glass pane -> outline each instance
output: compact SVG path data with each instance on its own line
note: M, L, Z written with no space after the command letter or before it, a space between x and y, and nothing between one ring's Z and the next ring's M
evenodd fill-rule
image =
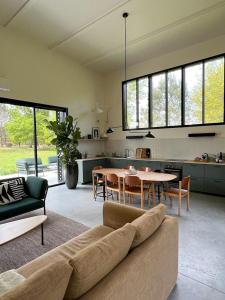
M149 122L149 111L148 96L149 92L148 77L141 79L138 82L139 101L139 128L148 128Z
M38 164L38 176L42 177L47 179L49 185L58 184L58 161L57 152L55 146L51 145L51 141L55 136L46 126L45 120L52 121L56 121L56 111L40 109L36 109L36 118L37 138L37 142L38 150L37 148Z
M205 63L205 123L218 123L224 121L224 58L219 58L217 59L211 60Z
M137 116L136 97L136 82L135 80L127 83L127 128L129 129L136 128L137 126Z
M169 72L168 73L168 126L177 126L181 125L181 75L181 69L179 69Z
M185 123L186 125L197 124L202 124L202 75L203 77L202 70L202 64L197 64L185 68Z
M153 127L162 127L166 126L166 106L165 87L165 73L157 75L156 75L152 77L152 121Z
M0 179L9 178L19 176L17 175L26 177L30 175L35 175L34 145L33 128L33 110L32 108L15 105L4 104L0 104Z

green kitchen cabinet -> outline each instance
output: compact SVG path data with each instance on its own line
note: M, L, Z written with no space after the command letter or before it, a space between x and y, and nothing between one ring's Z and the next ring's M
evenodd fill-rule
M212 194L221 195L225 195L225 180L223 179L205 178L204 185L204 192Z
M200 192L204 192L204 188L205 170L205 166L200 164L193 164L189 163L187 164L183 164L183 177L187 176L191 176L190 189L192 191Z
M224 179L225 181L225 166L223 165L218 165L220 164L216 165L217 164L213 165L205 165L205 176L206 178L217 179Z
M95 166L101 165L104 167L106 167L106 161L103 157L103 159L96 159L98 158L91 160L90 159L84 160L78 160L78 170L79 168L78 182L82 184L88 183L92 182L92 171Z

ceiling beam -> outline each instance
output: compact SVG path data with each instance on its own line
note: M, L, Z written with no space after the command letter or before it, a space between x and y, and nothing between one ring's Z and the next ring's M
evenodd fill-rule
M225 6L225 1L223 0L214 5L194 13L186 17L180 19L174 22L143 35L129 42L127 42L127 47L131 47L147 39L151 38L164 32L172 29L180 25L182 25L202 16L203 16L217 9L221 8ZM83 66L89 66L99 62L106 58L111 56L122 51L124 47L122 43L121 44L121 45L110 50L106 53L105 54L95 58L91 59L83 64Z
M74 38L85 30L87 29L99 21L113 12L120 8L132 0L126 0L119 4L118 4L108 11L102 15L98 17L92 21L79 28L77 31L70 35L69 35L63 39L53 44L48 47L50 50L54 49L58 47L64 43Z
M24 8L28 3L29 1L30 3L30 0L26 0L19 8L9 19L8 21L3 24L3 27L7 27L12 21Z

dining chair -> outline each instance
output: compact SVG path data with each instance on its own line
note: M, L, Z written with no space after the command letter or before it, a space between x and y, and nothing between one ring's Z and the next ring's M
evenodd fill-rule
M119 177L115 174L107 174L105 177L105 182L106 196L106 200L108 200L109 193L108 192L108 191L112 192L110 194L112 197L113 200L113 192L116 192L117 196L117 200L121 201L120 200L120 196L122 191L121 186L122 186L121 184L120 177Z
M103 192L103 190L99 192L98 191L98 187L103 187L105 183L104 176L102 174L98 173L93 173L92 177L93 187L93 193L95 201L96 201L97 196L102 197L104 197ZM93 168L93 171L99 170L103 168L103 166L99 165L98 165Z
M129 203L130 205L134 196L142 196L141 185L141 181L139 177L138 176L128 175L124 178L123 192L124 196L124 202L126 205L126 194L128 195ZM147 192L148 196L148 204L150 207L150 192L149 188L143 187L143 196L145 200L145 195Z
M144 187L149 189L149 192L151 196L152 194L153 202L153 206L157 205L156 204L156 199L155 188L154 183L153 183L150 181L145 181L144 186ZM152 169L149 167L141 167L140 166L139 171L149 172L152 172ZM150 203L148 205L150 208Z
M180 179L178 188L173 187L169 187L164 191L160 194L164 194L164 195L169 197L170 201L170 205L172 208L172 204L173 198L177 198L178 200L178 215L180 216L181 209L182 203L182 198L186 198L186 209L189 210L190 208L190 176L186 176L188 177L184 177L181 181Z

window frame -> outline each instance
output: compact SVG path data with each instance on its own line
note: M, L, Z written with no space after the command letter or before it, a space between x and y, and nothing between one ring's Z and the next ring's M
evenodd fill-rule
M225 52L217 55L198 60L188 63L180 65L170 68L151 73L124 81L122 81L122 130L125 131L141 130L154 129L177 128L193 127L208 126L221 125L225 125ZM194 124L189 125L185 124L185 68L194 65L198 64L202 64L202 71L203 69L202 76L202 122L206 121L204 116L205 110L205 63L218 58L224 58L224 72L223 76L224 84L224 95L223 122L208 123ZM136 80L136 87L138 84L138 80L148 77L149 87L149 92L148 90L149 97L148 102L149 122L149 126L144 128L139 127L133 128L126 128L126 96L127 98L126 89L126 85L128 82ZM166 126L156 127L152 127L152 76L161 74L165 73L166 98ZM177 69L181 69L181 125L177 125L169 126L168 123L168 73ZM137 98L137 104L138 102L138 96Z

